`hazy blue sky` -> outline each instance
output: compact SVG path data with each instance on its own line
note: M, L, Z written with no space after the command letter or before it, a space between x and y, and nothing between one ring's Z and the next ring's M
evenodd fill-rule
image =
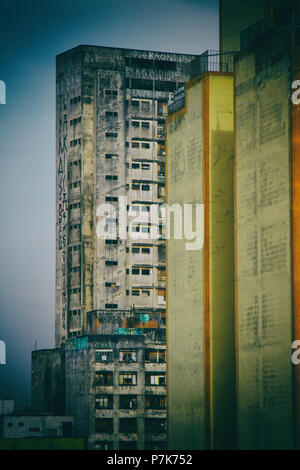
M55 215L55 55L80 44L88 44L198 54L208 49L218 49L218 0L118 0L112 1L90 0L35 0L13 1L2 0L0 7L0 79L7 83L7 105L0 105L0 206L1 210L0 235L1 258L0 269L0 338L7 344L7 364L0 366L0 397L9 395L16 399L18 407L22 407L30 400L30 353L37 341L37 348L54 347Z

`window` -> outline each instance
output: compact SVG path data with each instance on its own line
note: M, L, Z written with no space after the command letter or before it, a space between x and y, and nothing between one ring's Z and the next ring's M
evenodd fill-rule
M140 269L138 268L132 268L132 274L135 275L139 275L140 273Z
M98 433L112 433L113 431L113 419L111 418L96 418L95 421L95 432Z
M166 361L166 352L165 350L153 349L146 349L145 352L145 361L148 362L154 363L158 362L163 363Z
M71 295L75 294L79 294L80 292L80 288L72 288L74 289L69 289L69 294Z
M116 138L118 137L118 133L112 132L106 132L105 135L106 138Z
M147 129L151 128L150 127L150 123L148 122L142 122L142 128Z
M145 376L145 384L149 386L165 386L165 374L161 373L162 374L158 374L146 373Z
M138 108L139 106L139 101L137 100L132 100L131 104L133 105L131 106Z
M137 442L135 441L119 441L119 449L122 450L136 450L137 448Z
M140 168L140 164L138 163L132 163L132 169L139 169Z
M78 97L71 98L70 101L70 105L76 104L77 103L81 101L81 96L76 96Z
M133 289L132 292L132 296L140 296L140 291L136 289Z
M69 205L69 209L71 210L75 209L80 208L80 202L72 204Z
M137 253L135 254L140 253L140 248L138 247L132 247L132 253Z
M118 240L114 239L106 239L105 242L106 245L116 245L118 244Z
M95 409L113 409L113 395L107 395L103 396L96 396L95 399Z
M125 386L128 385L136 385L137 383L137 377L136 373L125 373L121 372L119 376L119 385Z
M141 188L143 192L144 191L150 191L150 185L148 184L142 184Z
M148 101L143 101L141 102L142 110L147 112L148 111L150 110L150 102Z
M106 202L116 202L118 201L118 197L107 196L106 199L105 197Z
M128 363L131 362L136 362L137 353L136 350L126 349L119 351L119 361L122 362Z
M165 281L166 279L166 273L165 269L161 268L159 268L158 271L158 280L161 281Z
M19 422L18 425L18 427L24 427L24 422Z
M151 290L142 290L142 296L145 297L149 297L151 292L149 291Z
M80 181L75 182L71 183L70 182L69 187L70 189L80 187Z
M75 139L71 141L70 142L70 147L75 147L73 146L81 145L81 138L77 139Z
M145 405L146 409L166 409L166 396L164 395L147 395L145 398Z
M118 261L114 260L106 260L105 263L106 266L114 266L118 265Z
M140 122L138 121L132 121L132 127L139 128L140 126Z
M40 432L40 428L38 427L31 427L30 429L29 427L29 432Z
M144 170L150 170L150 164L148 163L142 163L141 167L143 171Z
M106 111L105 115L107 119L108 118L117 118L118 116L118 112Z
M95 441L95 449L98 450L112 450L113 448L113 442L111 441Z
M142 275L150 275L150 271L151 273L150 269L146 268L143 268L142 271Z
M139 190L140 188L140 184L138 183L132 183L132 190Z
M106 175L106 180L118 180L118 176L116 175Z
M13 423L12 422L8 422L10 423L7 423L7 427L13 427Z
M108 386L113 385L113 373L109 371L105 371L101 372L96 372L95 375L95 385L102 386L100 385Z
M166 421L165 419L153 418L146 418L145 421L145 431L148 433L162 433L166 432Z
M151 249L148 247L143 247L142 250L142 254L150 254L151 253Z
M111 349L100 349L95 351L95 361L98 362L112 362L113 360L113 350Z
M118 91L116 90L112 90L106 89L105 92L105 96L108 97L116 98L118 95Z
M133 433L137 432L137 419L135 418L120 418L119 423L119 432L128 433Z
M118 157L118 155L116 154L105 154L105 158L109 160L113 159L117 159Z
M141 147L141 148L146 149L150 149L150 143L148 143L142 142Z
M76 309L74 310L70 310L69 313L70 316L79 316L81 315L81 311L80 309Z
M136 409L137 407L137 396L135 395L120 395L119 398L119 409Z
M75 118L71 120L70 121L70 125L73 126L74 126L80 123L81 121L81 117L77 117L79 118Z
M110 303L106 303L105 306L105 308L110 309L116 309L118 308L118 304Z
M140 147L140 143L138 142L132 142L132 148L139 148Z

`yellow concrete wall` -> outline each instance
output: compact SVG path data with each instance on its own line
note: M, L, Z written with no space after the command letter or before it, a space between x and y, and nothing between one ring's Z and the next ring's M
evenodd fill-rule
M234 340L233 195L233 82L231 76L218 76L213 74L192 82L187 86L187 103L185 112L180 111L169 117L167 127L167 170L168 204L203 203L208 196L206 213L209 217L207 228L209 241L202 251L188 251L184 248L186 240L173 240L171 230L171 238L168 242L168 323L168 425L170 449L192 449L232 447L235 405L234 400Z
M255 62L256 54L242 56L236 66L235 108L236 112L236 159L235 164L236 186L235 198L236 224L236 285L238 404L239 446L243 449L267 449L290 448L292 444L292 371L291 354L292 332L292 284L290 261L291 249L290 202L290 169L289 66L285 57L262 70Z
M209 241L210 309L210 358L211 428L211 447L216 449L225 448L234 448L235 442L235 379L234 316L234 277L233 204L233 76L210 76L209 83L209 192Z
M185 240L168 240L168 344L169 368L168 380L169 386L168 393L169 411L168 409L169 449L204 449L205 441L204 418L204 386L203 351L203 251L185 251ZM188 91L188 113L180 116L171 121L167 128L168 155L167 170L168 204L203 203L202 189L202 87L200 82Z

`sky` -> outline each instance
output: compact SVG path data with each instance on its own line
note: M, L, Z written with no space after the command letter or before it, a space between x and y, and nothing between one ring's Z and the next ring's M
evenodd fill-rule
M55 288L55 59L56 55L80 44L145 49L172 52L198 54L208 49L218 49L218 0L118 0L112 1L92 0L30 0L16 1L1 0L0 11L0 79L6 82L6 105L0 104L0 305L0 340L5 341L7 354L5 365L0 365L0 398L8 396L14 398L18 409L24 408L30 400L31 350L50 348L54 345Z

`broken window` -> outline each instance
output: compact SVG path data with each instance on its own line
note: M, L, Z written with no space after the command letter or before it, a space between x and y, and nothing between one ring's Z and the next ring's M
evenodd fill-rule
M95 351L95 361L98 362L112 362L113 360L113 350L111 349L99 349Z
M96 396L95 399L95 409L113 409L113 395L107 395L103 396Z
M136 362L137 354L136 350L129 349L119 350L119 361L128 363L131 362Z
M137 374L135 373L123 373L121 372L119 376L119 385L125 386L126 385L136 385L137 383Z
M137 396L135 395L120 395L119 398L119 409L136 409L137 407Z
M137 432L137 419L135 418L120 418L119 423L119 432L128 433L133 433Z
M95 433L112 433L113 431L113 419L111 418L96 418L95 421Z
M109 371L103 371L101 372L96 372L95 375L95 385L98 386L104 385L105 386L109 386L113 385L113 373Z

